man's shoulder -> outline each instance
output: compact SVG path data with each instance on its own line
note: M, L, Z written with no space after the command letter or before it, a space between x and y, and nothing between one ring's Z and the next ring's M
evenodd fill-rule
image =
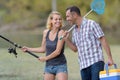
M94 23L95 21L91 19L87 18L84 20L91 23Z
M86 19L87 23L91 24L92 25L99 25L99 23L94 20L90 19Z

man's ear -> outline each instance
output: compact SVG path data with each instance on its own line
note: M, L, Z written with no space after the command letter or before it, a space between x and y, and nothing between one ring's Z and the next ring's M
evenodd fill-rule
M72 12L72 16L75 17L78 15L74 12Z

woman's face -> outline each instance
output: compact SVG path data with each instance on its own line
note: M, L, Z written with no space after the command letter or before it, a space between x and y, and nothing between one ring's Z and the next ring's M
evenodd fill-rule
M62 19L60 15L54 14L53 15L53 19L51 20L52 26L56 28L60 28L62 24Z

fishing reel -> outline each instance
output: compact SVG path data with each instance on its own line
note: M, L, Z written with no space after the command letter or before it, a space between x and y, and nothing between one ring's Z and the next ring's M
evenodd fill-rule
M11 47L8 49L8 52L14 54L17 59L17 57L16 46L17 48L21 48L23 47L13 42L6 38L1 35L0 34L0 38L1 38L12 44L14 47L15 48ZM27 53L35 57L35 58L39 58L40 57L36 55L29 51L26 51Z
M14 47L10 47L9 49L8 47L8 53L13 54L14 54L17 59L17 56L16 47L12 48Z

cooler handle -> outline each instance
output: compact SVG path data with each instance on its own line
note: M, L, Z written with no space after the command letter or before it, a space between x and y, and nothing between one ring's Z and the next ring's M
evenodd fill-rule
M108 63L106 64L105 65L106 74L109 75L109 68L107 67L109 67ZM115 64L114 63L114 68L117 69L117 65Z

